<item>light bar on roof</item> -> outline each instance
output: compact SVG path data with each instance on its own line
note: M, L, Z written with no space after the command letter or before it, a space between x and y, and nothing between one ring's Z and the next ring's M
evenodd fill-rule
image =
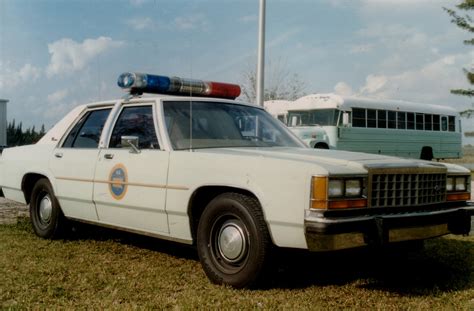
M239 85L226 83L181 78L177 77L171 77L139 73L126 72L120 75L117 82L118 86L129 91L133 94L140 93L144 93L165 94L187 96L198 96L234 99L240 95L241 90Z

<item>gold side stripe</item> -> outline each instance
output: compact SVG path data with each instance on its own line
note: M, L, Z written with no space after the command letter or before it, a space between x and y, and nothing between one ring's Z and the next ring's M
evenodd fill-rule
M188 187L172 185L149 184L143 183L128 182L116 181L100 180L84 179L80 178L60 177L56 177L56 179L63 180L73 181L84 182L92 182L106 184L122 185L133 186L142 187L157 188L162 189L183 190L189 190L189 188Z

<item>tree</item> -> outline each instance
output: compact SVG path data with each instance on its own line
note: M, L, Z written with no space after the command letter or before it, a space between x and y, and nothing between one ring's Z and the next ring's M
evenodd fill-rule
M42 126L40 132L36 132L35 126L28 128L23 132L22 125L21 121L17 126L14 119L12 122L8 123L7 128L7 146L18 146L30 144L34 144L44 136L45 132L44 123Z
M451 22L455 24L460 28L470 33L474 33L474 20L469 13L471 11L474 10L474 0L464 0L459 4L455 6L458 10L446 8L442 8L452 17ZM455 89L451 90L452 94L467 96L470 98L474 96L474 91L473 87L468 89ZM463 70L465 74L467 79L471 85L474 85L474 68L466 69L465 67ZM474 109L469 109L460 113L463 116L469 118L474 115ZM474 37L463 41L465 45L474 45ZM464 14L459 11L460 10L467 11L468 13Z
M286 63L279 60L275 63L270 61L267 67L265 82L264 101L281 99L282 100L294 100L302 96L306 86L304 82L300 80L299 76L296 74L291 74L287 68ZM254 103L256 100L257 87L255 66L248 65L250 66L242 72L242 79L241 83L242 89L242 95L246 101Z

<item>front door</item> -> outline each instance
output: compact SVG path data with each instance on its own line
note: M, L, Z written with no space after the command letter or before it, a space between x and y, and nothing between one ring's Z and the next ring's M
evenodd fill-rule
M166 188L169 157L169 152L161 150L157 138L154 119L154 110L152 105L131 105L123 107L115 124L107 148L101 149L96 169L94 184L94 199L98 215L99 221L105 224L152 233L169 233L167 214L165 210ZM127 146L122 146L122 140L124 136L138 138L137 151Z

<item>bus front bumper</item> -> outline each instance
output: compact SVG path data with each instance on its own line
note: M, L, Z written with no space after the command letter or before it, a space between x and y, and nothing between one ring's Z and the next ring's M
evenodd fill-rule
M461 234L468 235L471 230L471 218L474 214L474 203L469 203L465 206L442 210L406 213L348 217L325 217L315 212L308 212L305 221L305 231L307 246L310 251L327 251L368 246L382 246L390 243L414 240L421 240L449 234Z

